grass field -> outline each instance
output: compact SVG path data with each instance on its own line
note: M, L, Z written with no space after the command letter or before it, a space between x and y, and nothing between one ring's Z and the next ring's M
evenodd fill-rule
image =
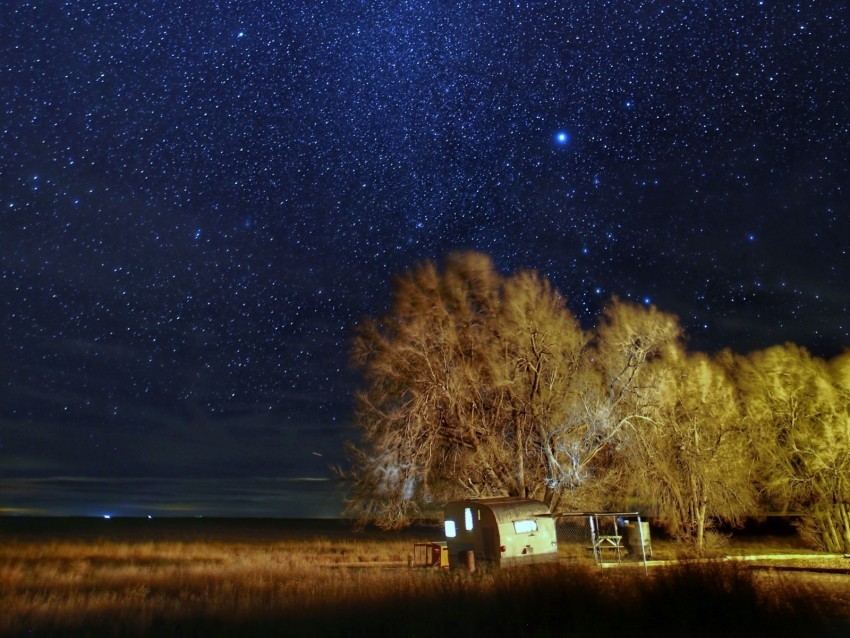
M850 575L777 570L778 561L723 562L719 560L659 567L602 569L585 560L563 561L560 565L473 574L406 567L413 541L439 538L439 530L419 529L399 534L357 533L338 523L163 521L45 521L28 523L0 522L0 634L38 636L386 636L607 636L651 633L662 636L850 636ZM726 553L807 553L790 539L765 539L730 543ZM656 553L674 559L678 548L659 540ZM848 567L840 559L826 564Z

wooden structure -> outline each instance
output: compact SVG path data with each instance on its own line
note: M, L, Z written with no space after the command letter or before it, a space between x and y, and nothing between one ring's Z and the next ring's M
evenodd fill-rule
M441 542L433 542L415 543L413 553L412 566L423 567L448 568L449 564L448 555L447 543L443 541Z

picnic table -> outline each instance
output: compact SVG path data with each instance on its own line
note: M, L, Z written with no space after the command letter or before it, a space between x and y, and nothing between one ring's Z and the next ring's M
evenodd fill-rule
M618 534L602 534L595 536L594 544L593 548L594 552L598 557L600 559L604 558L604 553L606 550L610 550L616 553L617 561L620 562L623 548L622 541L622 535Z

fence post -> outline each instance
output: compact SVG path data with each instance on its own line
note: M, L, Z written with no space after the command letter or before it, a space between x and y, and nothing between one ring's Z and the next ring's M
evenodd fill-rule
M593 550L594 561L598 564L601 563L599 553L597 539L598 530L597 529L598 523L595 519L595 515L590 514L588 517L590 530L591 534L591 542Z
M646 557L646 548L643 531L643 526L641 520L639 512L637 515L637 522L641 547L643 562L646 575L648 572Z

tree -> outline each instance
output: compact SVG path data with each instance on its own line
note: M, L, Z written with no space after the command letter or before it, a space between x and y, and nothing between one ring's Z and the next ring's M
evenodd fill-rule
M745 397L747 417L755 433L764 490L783 511L798 511L804 514L800 524L801 532L827 551L850 553L850 356L846 353L829 363L814 357L803 348L790 344L752 353L741 365L739 381Z
M532 272L523 272L507 279L496 273L488 257L475 253L451 255L441 272L429 261L396 279L391 313L379 321L366 321L359 327L352 352L353 364L362 372L365 387L356 396L355 422L362 434L361 446L350 445L354 493L350 508L361 518L389 528L403 526L430 504L459 496L542 495L546 477L554 471L548 424L557 421L579 369L587 337L550 284Z
M534 273L522 272L504 282L499 311L494 318L494 337L488 345L492 350L487 362L493 370L493 387L506 411L509 427L503 434L516 445L517 477L516 488L508 493L539 496L546 486L551 487L564 472L558 456L559 433L552 425L561 423L574 398L574 390L581 376L585 374L585 355L588 337L568 310L562 297Z
M650 379L653 398L645 419L631 423L620 447L625 457L631 492L656 505L668 528L675 536L692 543L700 551L704 548L707 530L719 522L740 523L744 515L752 512L753 500L751 446L741 423L741 415L734 384L722 367L705 354L687 354L677 343L666 346L663 356L653 362L646 374Z
M741 357L725 352L716 357L685 352L679 320L654 308L611 299L594 330L584 331L550 282L530 270L502 277L487 256L475 252L451 255L440 268L427 261L396 278L391 309L382 319L364 321L358 328L352 351L352 363L362 373L363 387L356 395L355 424L362 438L349 446L351 468L344 474L354 486L349 511L384 528L398 527L453 498L509 494L543 499L553 510L560 502L577 509L598 509L635 496L658 507L674 534L703 548L708 530L719 522L736 523L754 508L754 485L786 511L799 510L807 514L801 529L828 550L850 552L850 352L827 363L790 344Z
M642 409L641 369L668 343L682 333L674 317L614 299L604 314L595 338L582 329L550 282L527 270L506 278L497 273L488 257L473 252L450 255L441 271L428 261L396 279L391 311L379 321L366 321L359 327L352 352L353 363L363 374L364 388L356 394L355 424L362 434L361 445L350 445L351 469L348 475L355 489L349 510L384 527L400 527L429 507L460 496L517 495L542 499L554 507L565 492L571 505L599 506L604 499L610 502L618 463L613 450L624 427L639 417Z
M566 398L564 416L552 424L552 435L557 471L550 474L546 499L554 508L564 496L568 506L575 509L592 509L606 506L622 494L622 460L617 450L625 429L637 427L646 418L652 392L643 375L647 364L657 358L668 345L678 342L683 332L675 316L661 312L654 306L643 306L622 301L614 296L605 309L582 361L581 371L570 388L570 396Z

